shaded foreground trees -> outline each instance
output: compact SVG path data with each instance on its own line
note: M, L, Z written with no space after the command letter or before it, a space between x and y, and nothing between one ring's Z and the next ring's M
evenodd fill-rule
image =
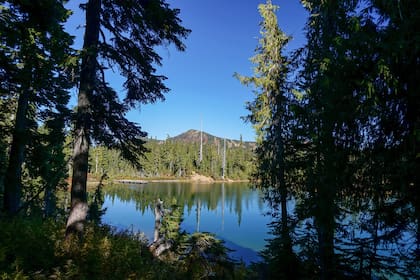
M29 189L29 201L43 192L47 198L50 188L61 179L65 172L58 172L54 175L30 163L40 162L38 156L46 156L39 147L44 147L62 161L47 163L42 166L51 170L66 170L58 167L66 165L62 156L53 146L63 142L64 129L70 117L67 105L69 98L68 89L79 82L78 104L74 118L72 209L68 225L72 228L81 230L81 222L86 218L86 182L89 146L92 141L120 151L122 156L134 164L139 166L139 159L145 151L142 138L146 135L138 125L125 119L125 113L136 106L164 98L163 94L168 91L163 82L166 78L155 73L155 65L160 65L161 59L153 47L166 43L173 43L178 50L185 50L182 41L190 31L181 26L178 9L173 9L163 1L127 1L122 4L114 1L90 1L82 5L86 11L86 28L83 48L79 58L70 47L73 38L63 30L63 24L71 12L63 8L63 1L1 1L1 47L0 51L1 67L2 129L2 162L9 163L1 166L1 178L4 183L4 210L9 214L16 214L22 207L22 175L30 173L29 178L44 177L44 186L37 191ZM120 70L120 74L126 78L124 85L127 94L122 99L105 81L107 67ZM43 126L41 134L55 137L38 137L39 132L38 126ZM80 58L80 73L76 67Z
M419 78L420 32L414 27L419 23L420 7L417 2L351 1L314 1L302 1L310 15L306 27L307 43L275 66L297 65L297 68L283 68L290 73L289 80L283 71L273 78L270 71L258 73L244 82L253 82L257 92L261 93L249 107L254 124L272 124L270 132L275 131L277 115L268 113L275 107L261 106L262 102L275 106L283 103L266 99L272 95L264 94L264 85L253 81L274 81L284 79L275 89L279 92L286 89L286 96L295 97L283 100L290 116L280 131L291 139L263 137L269 144L259 146L257 162L260 168L257 178L263 174L286 175L282 186L262 179L263 186L269 193L267 199L273 206L274 215L279 215L278 194L283 198L282 189L293 193L293 201L296 205L294 213L287 213L285 208L281 208L282 216L290 215L289 231L294 238L293 249L303 269L301 273L323 279L390 277L395 274L414 279L419 277L419 207L418 192L419 120L419 85L413 81ZM281 243L284 232L282 220L273 230L281 239L273 239L266 251L273 275L280 276L288 270L277 271L278 263L286 252L269 250ZM268 69L270 60L266 59L261 62ZM288 81L293 83L291 88L284 88ZM277 47L277 53L282 51L283 45ZM267 35L263 33L262 46ZM276 162L285 163L273 167ZM256 58L262 50L258 48ZM277 153L281 160L274 158ZM283 146L284 152L278 153Z
M71 52L70 46L73 40L64 30L63 25L69 15L68 11L64 9L62 1L1 1L0 36L1 43L0 59L2 111L6 120L14 118L14 125L10 135L2 134L3 141L7 142L10 136L10 151L7 166L4 177L4 209L9 215L14 215L21 209L22 191L22 170L25 158L31 152L25 152L27 144L36 137L38 122L44 123L47 131L56 128L61 131L69 115L66 107L69 96L67 91L73 84L69 70L72 66ZM4 111L9 105L14 107L15 113ZM44 181L48 181L46 174L37 174L43 176ZM9 129L5 126L5 132Z

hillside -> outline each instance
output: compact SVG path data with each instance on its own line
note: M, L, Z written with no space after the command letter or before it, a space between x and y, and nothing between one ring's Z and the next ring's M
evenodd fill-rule
M91 173L97 175L106 171L107 175L115 179L168 178L187 178L198 181L226 179L239 180L249 179L254 167L254 149L256 145L254 142L242 142L239 140L226 139L226 151L224 151L223 146L224 139L207 133L203 132L203 146L200 150L200 131L194 130L189 130L179 135L165 140L151 139L153 138L146 139L145 146L147 150L141 162L141 168L137 168L122 158L118 151L102 146L98 146L92 147L89 159L89 165L91 168Z
M169 139L176 141L188 143L200 143L200 131L192 129L191 129L187 131L174 137L172 137ZM227 148L238 147L242 145L246 148L251 148L251 149L255 148L255 142L244 141L242 142L239 140L226 139L226 144ZM223 138L212 135L203 131L202 135L203 139L203 144L208 144L223 145Z

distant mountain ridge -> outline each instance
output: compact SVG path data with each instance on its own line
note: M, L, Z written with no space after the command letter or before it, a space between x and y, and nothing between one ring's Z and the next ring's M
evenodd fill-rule
M174 137L169 138L170 140L189 143L200 143L200 130L191 129ZM203 144L223 145L224 138L219 137L215 136L203 131L202 134L203 140ZM246 148L251 148L251 149L255 147L255 142L245 141L238 140L226 139L226 144L227 148L236 147L240 147L241 145Z

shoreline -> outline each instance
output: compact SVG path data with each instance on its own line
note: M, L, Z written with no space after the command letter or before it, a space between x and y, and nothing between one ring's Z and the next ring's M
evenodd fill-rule
M197 183L201 184L224 183L246 183L251 181L248 179L224 179L226 180L219 179L215 179L201 175L194 175L194 176L182 178L148 178L128 179L122 178L124 179L118 179L110 178L101 183L131 184L137 184L158 183ZM100 183L100 181L93 178L90 179L92 180L88 180L87 184L91 186Z
M90 187L97 185L101 182L104 184L114 183L117 184L136 184L159 183L191 183L202 184L225 183L246 183L252 181L248 179L229 179L231 178L221 179L222 178L215 179L211 177L194 173L187 177L147 177L149 178L141 177L131 177L126 178L122 177L115 177L107 178L101 181L98 177L91 174L88 175L88 180L87 185ZM68 184L71 185L71 179L68 179Z
M223 180L219 179L213 180L215 179L207 180L190 178L170 179L166 179L158 178L160 179L152 178L144 178L140 179L114 179L111 181L115 183L128 184L137 184L158 183L174 183L178 182L193 183L231 183L250 182L250 180L248 179L227 179Z

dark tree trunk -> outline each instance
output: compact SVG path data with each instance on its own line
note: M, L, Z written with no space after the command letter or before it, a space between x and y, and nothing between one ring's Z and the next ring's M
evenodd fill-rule
M26 118L29 102L30 88L22 91L19 96L12 142L7 170L5 175L4 192L4 209L9 215L13 215L17 213L20 207L22 187L21 183L22 165L24 160L24 156L26 141L26 127L27 123Z
M415 73L415 76L407 82L409 89L407 93L407 116L406 116L408 124L408 143L406 152L410 162L409 170L412 170L408 174L407 182L409 186L409 199L414 206L415 212L415 219L417 222L416 243L416 255L417 261L420 261L420 194L418 190L420 183L418 175L418 170L420 170L420 159L418 155L420 154L420 143L418 134L420 130L420 100L418 92L418 83L417 79L419 71L414 71L411 69L418 69L417 65L412 65L407 72Z
M317 225L319 249L320 267L321 272L320 279L335 279L335 262L334 243L335 221L335 208L334 199L336 190L336 186L333 177L336 171L331 163L335 162L331 155L327 152L324 169L318 190L318 197L317 202L318 206L317 216L314 218Z
M287 201L287 194L288 192L285 179L285 173L284 148L283 140L281 139L279 142L280 155L279 162L280 167L278 172L279 176L278 180L279 184L280 197L281 211L282 237L284 241L285 248L292 250L291 249L290 237L288 224Z
M277 186L280 196L281 218L281 250L278 266L281 270L280 272L288 279L293 279L298 278L297 264L295 256L293 252L292 243L288 219L287 203L288 189L285 177L286 173L285 158L285 148L284 139L281 133L283 128L281 121L279 121L276 131L276 139L278 152L276 161L278 165L275 167L276 180L278 184ZM281 115L276 117L278 120L283 120L284 109L284 108L280 111ZM280 99L276 104L284 104Z
M87 183L88 163L90 123L92 118L90 110L90 98L94 90L96 77L97 65L97 50L100 27L101 0L90 0L87 5L86 10L86 24L81 69L77 111L75 127L75 133L73 157L73 170L71 192L71 209L66 228L66 234L73 232L82 233L88 210L86 187Z
M324 217L320 217L318 221L318 233L319 253L320 263L321 275L320 279L324 279L326 280L334 278L334 274L335 269L334 264L334 244L333 219L333 215L329 212L326 204L322 212Z
M281 211L281 223L282 229L281 229L283 241L284 241L284 246L285 250L291 254L292 254L292 247L290 233L288 222L287 203L287 190L284 186L280 189Z
M56 201L52 186L48 186L45 190L44 195L44 216L46 217L50 217L53 215L54 211L56 208Z

